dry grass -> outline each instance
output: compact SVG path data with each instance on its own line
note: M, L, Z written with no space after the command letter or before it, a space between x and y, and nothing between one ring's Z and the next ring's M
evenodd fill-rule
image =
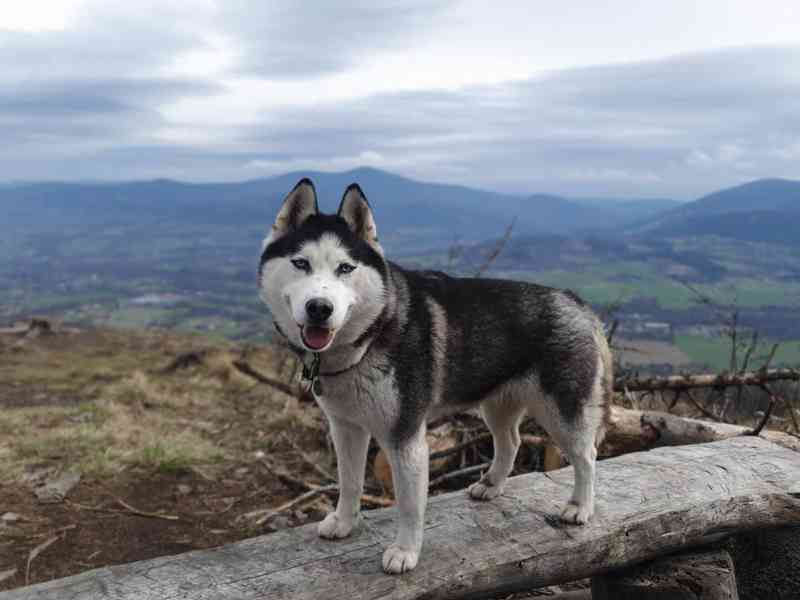
M311 449L324 449L324 423L315 407L299 406L297 400L256 382L233 367L232 361L245 355L249 363L263 373L286 381L295 367L292 359L279 349L270 347L241 349L229 343L164 332L120 332L104 330L22 340L1 340L0 359L0 481L17 480L30 464L53 462L81 469L84 473L102 478L134 467L167 472L201 468L205 474L223 473L229 465L250 461L255 450L271 453L289 451L278 432L284 432ZM193 350L203 358L198 364L171 372L163 370L178 354Z

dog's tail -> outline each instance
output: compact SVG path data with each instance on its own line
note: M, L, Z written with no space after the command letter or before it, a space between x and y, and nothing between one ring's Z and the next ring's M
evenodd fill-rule
M610 426L611 418L611 409L614 391L614 366L612 353L602 325L598 319L598 324L594 332L595 343L598 350L598 366L600 381L598 382L600 389L596 391L597 396L596 401L600 406L602 411L602 425L598 429L596 436L595 443L597 448L603 441L606 432Z

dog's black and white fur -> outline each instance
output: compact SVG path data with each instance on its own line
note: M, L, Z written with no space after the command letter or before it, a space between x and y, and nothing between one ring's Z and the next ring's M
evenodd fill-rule
M337 509L319 524L319 534L326 538L345 538L357 523L369 440L373 435L389 457L397 499L399 526L397 538L383 553L383 569L392 574L415 568L421 548L428 481L427 420L478 405L494 439L494 459L487 473L468 489L473 498L486 501L501 494L520 443L518 426L525 413L533 415L564 451L575 469L575 488L560 517L566 522L583 524L593 515L596 448L603 436L612 385L612 361L600 321L578 297L569 292L521 282L474 278L454 278L438 272L409 271L385 259L370 206L358 185L347 188L336 216L319 213L314 185L305 178L288 194L264 243L259 268L260 294L272 312L277 327L294 347L319 358L319 375L313 387L317 401L329 419L337 456L340 493Z

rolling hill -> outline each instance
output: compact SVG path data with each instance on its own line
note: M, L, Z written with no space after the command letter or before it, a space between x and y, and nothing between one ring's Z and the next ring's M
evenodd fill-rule
M800 217L800 181L781 179L761 179L713 193L640 222L629 228L630 233L664 238L714 236L744 241L767 242L795 245L800 245L800 229L797 224Z
M42 232L59 231L65 226L121 226L139 228L168 223L178 226L223 225L254 227L257 223L265 230L286 192L303 176L310 176L316 184L322 210L334 211L345 187L354 180L360 184L370 200L388 246L399 250L411 244L429 247L447 245L457 236L464 241L478 241L499 235L513 219L517 218L516 231L523 234L566 234L597 227L598 223L613 222L616 226L654 215L664 207L661 202L635 201L628 203L595 201L585 202L549 195L516 196L452 185L421 182L371 168L362 168L340 173L294 173L237 183L185 183L168 180L114 183L37 183L0 186L0 206L9 224Z

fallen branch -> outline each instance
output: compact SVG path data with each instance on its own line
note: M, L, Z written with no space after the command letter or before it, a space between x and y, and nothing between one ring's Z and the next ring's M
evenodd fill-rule
M317 486L308 482L293 476L284 470L271 463L268 459L265 458L260 461L268 471L284 483L290 486L298 487L305 490L315 489Z
M37 546L30 551L27 560L25 578L26 585L28 585L30 580L30 570L32 562L45 550L62 537L59 534L50 538Z
M490 464L488 463L481 463L481 464L459 469L458 470L446 473L434 479L429 482L429 488L435 487L451 479L474 474L489 468Z
M663 377L640 377L620 378L615 381L614 390L622 393L626 388L632 392L670 390L677 391L698 388L721 388L747 385L756 386L775 381L800 381L800 370L783 368L779 369L763 370L738 373L705 374L697 375L679 375Z
M320 495L339 494L339 486L334 484L318 486L292 476L265 459L261 461L267 469L283 482L306 490L304 493L273 509L261 509L240 515L239 520L259 517L257 524L262 524L282 513ZM375 506L388 507L395 503L391 500L368 494L361 494L361 501Z
M329 486L316 487L273 509L263 509L242 514L240 518L247 519L258 517L255 524L261 525L282 513L319 496L328 492L338 491L337 485L327 485Z
M763 391L769 395L769 403L767 408L764 413L763 417L754 429L747 434L751 435L758 436L761 432L771 416L776 400L776 396L772 391L767 384L763 384L760 386Z
M799 399L800 401L800 385L795 386L795 392L793 401L786 397L784 399L789 409L789 413L794 427L795 433L800 433L800 425L798 422L796 411L797 411L796 404Z
M249 363L241 359L232 361L232 365L240 372L254 379L259 382L270 386L284 393L302 400L303 395L293 386L284 383L280 381L264 375L255 370Z
M676 393L675 404L674 402L672 406L673 408L682 393L686 395L692 405L704 416L714 421L720 422L721 419L705 408L695 399L690 389L685 389L683 390L678 390ZM741 386L739 389L741 390Z
M303 462L320 476L323 481L335 481L336 479L332 474L328 472L320 466L311 457L295 444L295 443L289 436L282 432L281 436L287 444L289 444L295 453L302 458Z
M114 499L124 508L131 513L140 516L150 518L155 518L173 521L179 520L179 517L175 515L168 515L145 511L134 507L118 497Z
M446 457L459 452L467 448L492 439L491 433L486 432L446 449L430 454L429 460L432 461ZM549 438L542 436L523 434L520 438L522 445L535 446L539 447L544 446L549 443Z
M0 583L15 576L17 574L17 570L16 568L12 568L6 570L0 571Z
M104 490L106 494L110 496L122 507L128 512L135 515L150 518L155 518L173 521L181 520L175 515L167 515L160 513L149 512L137 508L131 505L121 498L106 488L99 486ZM73 502L71 503L77 506L90 510L101 510L103 509L90 507Z

